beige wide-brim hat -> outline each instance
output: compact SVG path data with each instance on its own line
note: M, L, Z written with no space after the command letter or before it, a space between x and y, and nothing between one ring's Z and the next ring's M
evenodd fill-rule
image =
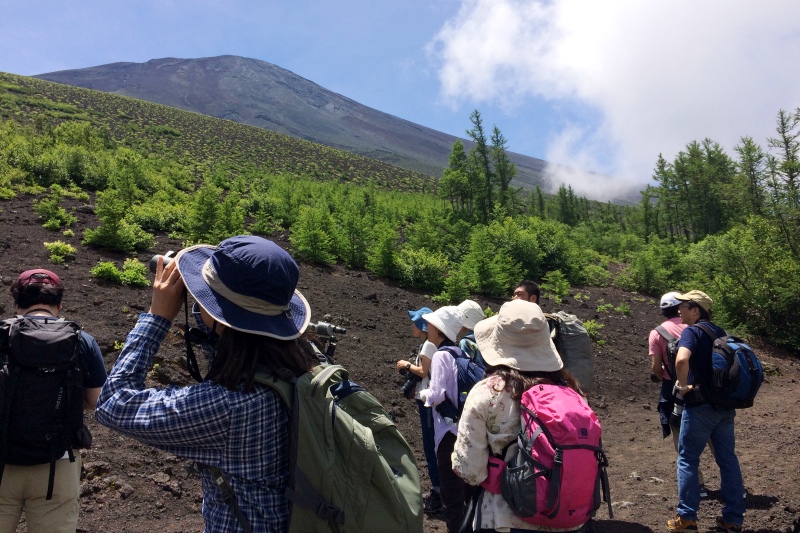
M557 371L563 368L563 363L550 336L550 330L546 319L538 304L522 300L513 300L504 304L497 314L476 324L474 334L483 359L491 366L505 366L522 371L537 371L548 372Z

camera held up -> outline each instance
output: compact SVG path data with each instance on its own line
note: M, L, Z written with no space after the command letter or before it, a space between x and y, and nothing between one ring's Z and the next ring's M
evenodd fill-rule
M164 267L165 267L172 261L176 254L177 253L173 251L169 251L162 255L157 255L153 256L149 262L149 270L153 273L155 273L157 268L158 260L159 256L164 258L163 263Z
M330 323L320 321L316 323L309 323L307 330L315 335L319 342L318 350L324 350L324 355L329 363L334 363L334 354L338 340L336 335L342 335L346 334L346 328L341 327ZM312 339L312 344L317 345Z

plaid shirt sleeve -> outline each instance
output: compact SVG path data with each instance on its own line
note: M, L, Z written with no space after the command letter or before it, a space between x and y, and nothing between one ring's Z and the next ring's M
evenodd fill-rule
M144 312L126 339L126 343L101 392L95 413L98 422L142 442L198 463L219 467L226 473L240 505L255 532L282 531L288 527L289 507L284 492L288 481L287 444L288 410L276 393L267 387L259 387L252 393L232 391L208 381L184 387L145 388L145 377L152 364L153 356L169 330L170 322L160 317ZM203 469L203 512L207 531L239 531L239 524L213 483L209 472Z
M183 387L171 386L161 389L145 387L145 376L152 366L153 358L170 327L170 322L158 316L145 313L141 315L136 325L127 337L126 343L103 388L97 405L96 418L100 423L145 443L193 460L215 464L219 462L229 426L231 406L227 400L228 396L216 386L207 383Z

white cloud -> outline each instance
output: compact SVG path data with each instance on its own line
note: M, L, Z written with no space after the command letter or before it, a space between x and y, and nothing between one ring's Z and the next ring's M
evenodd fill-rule
M710 0L698 3L687 0L607 0L602 2L579 0L463 0L458 14L444 24L429 47L437 61L443 98L453 103L488 103L522 111L527 99L537 98L565 108L576 105L594 111L595 117L585 123L566 122L552 132L546 157L550 161L609 172L624 180L641 183L649 179L659 152L670 159L689 142L709 137L723 145L730 155L742 135L750 135L763 145L773 132L777 110L800 107L800 91L793 57L800 57L799 4L794 0L777 0L753 3L746 0ZM592 176L587 183L572 183L577 190L586 190L598 181Z

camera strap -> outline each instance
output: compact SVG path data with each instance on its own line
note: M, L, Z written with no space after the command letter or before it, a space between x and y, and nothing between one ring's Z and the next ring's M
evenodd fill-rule
M184 337L186 345L186 363L187 369L191 376L198 382L204 382L200 372L196 357L191 344L189 332L190 328L188 305L188 291L184 290L184 304L185 316Z

